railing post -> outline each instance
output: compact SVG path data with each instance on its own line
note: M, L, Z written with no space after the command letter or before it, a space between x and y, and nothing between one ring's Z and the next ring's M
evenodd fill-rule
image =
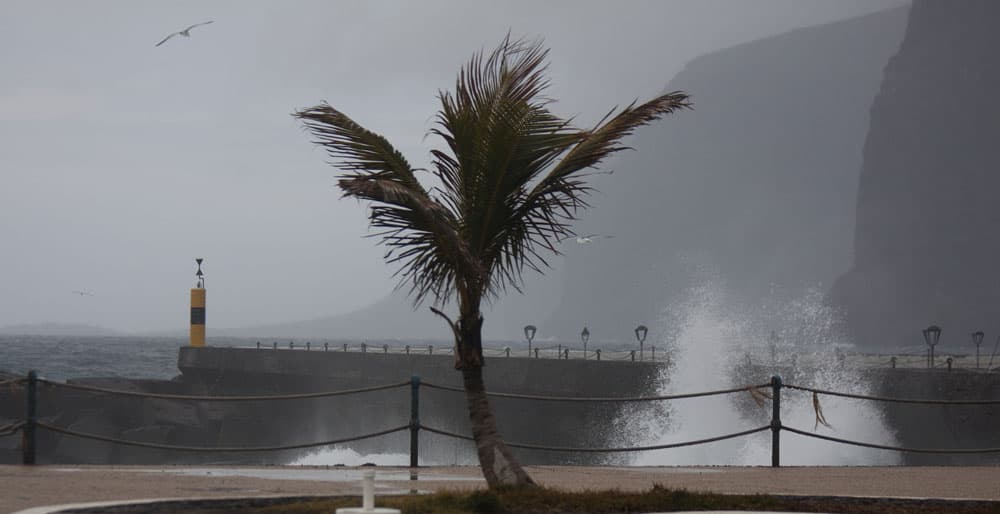
M23 439L22 444L22 463L26 465L33 465L36 461L36 442L37 386L37 371L31 370L28 375L28 380L26 390L26 420L22 435Z
M771 421L772 439L772 467L780 467L780 431L782 426L780 416L780 395L782 384L781 377L776 375L771 378L772 394L772 417Z
M419 412L419 400L420 378L418 375L411 375L411 408L410 431L410 467L414 468L418 467L419 427L420 429Z

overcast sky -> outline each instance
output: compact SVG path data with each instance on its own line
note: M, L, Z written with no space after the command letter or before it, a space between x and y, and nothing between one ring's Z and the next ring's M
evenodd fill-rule
M364 205L340 198L334 187L335 170L289 113L325 100L393 142L417 166L426 166L436 91L452 86L457 70L477 48L493 48L509 29L514 36L543 37L551 52L551 96L559 100L555 110L589 124L613 106L658 94L687 61L704 53L800 27L814 25L901 5L901 0L559 1L134 1L0 1L0 326L49 322L90 324L126 331L178 330L187 327L188 289L194 285L194 257L204 257L211 325L233 327L312 318L358 309L388 294L395 283L374 239L368 239ZM215 22L155 47L165 35L208 19Z

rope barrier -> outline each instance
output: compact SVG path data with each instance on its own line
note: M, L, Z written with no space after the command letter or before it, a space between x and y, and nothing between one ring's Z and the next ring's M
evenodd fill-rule
M861 442L844 439L812 433L787 426L782 426L782 430L786 430L801 435L830 441L845 444L877 449L916 453L937 454L964 454L987 453L996 453L1000 452L1000 448L968 449L925 449L900 447Z
M331 445L377 437L409 429L410 425L406 425L381 431L348 438L290 445L262 447L200 447L169 445L126 440L116 438L84 433L50 425L46 423L38 422L36 426L52 431L82 438L102 441L117 444L158 449L197 452L256 452L277 451L297 449Z
M784 384L782 387L827 395L858 399L896 403L926 404L941 405L996 405L1000 404L1000 400L941 400L919 399L906 399L864 395L831 391L789 384Z
M26 382L26 378L15 378L13 379L9 379L0 381L0 387L8 385L17 385L21 383Z
M563 452L594 453L633 452L666 449L704 444L753 434L771 429L770 425L715 437L684 442L650 446L634 447L600 448L584 448L554 447L508 442L503 442L506 446L514 448ZM429 432L449 437L472 441L472 437L433 428L421 425L420 428Z
M736 388L703 392L672 395L641 397L569 397L530 395L508 393L486 392L488 396L497 397L547 401L582 402L633 402L670 400L700 397L745 392L749 388L745 386ZM422 381L421 385L435 389L457 392L466 392L462 387L445 386ZM770 387L769 383L750 387L755 388L761 388Z
M84 385L54 382L46 379L39 379L38 382L53 386L99 393L103 393L127 396L175 400L210 401L257 401L303 399L336 396L371 392L408 386L410 381L370 387L346 390L282 395L227 396L204 396L151 393L117 390Z
M21 422L17 422L1 427L0 428L0 437L12 435L21 429L25 424L22 420Z

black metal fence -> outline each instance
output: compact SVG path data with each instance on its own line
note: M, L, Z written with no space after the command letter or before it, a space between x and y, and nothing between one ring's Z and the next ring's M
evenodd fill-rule
M420 390L424 388L463 392L461 388L422 382L419 376L414 376L408 381L355 389L283 395L207 396L164 394L128 391L50 381L39 377L34 370L27 377L0 381L0 387L23 390L26 406L25 418L21 421L0 427L0 437L22 434L22 464L34 464L36 456L36 434L38 430L47 430L65 435L115 444L184 452L266 452L327 446L379 437L408 430L410 434L410 467L418 467L420 431L462 440L473 440L471 436L443 430L422 423L420 417ZM39 421L37 417L37 392L39 384L49 387L70 389L98 394L106 394L185 401L229 402L252 401L278 401L362 394L377 391L410 387L410 420L407 424L345 438L300 444L259 447L207 447L171 445L122 439L81 432ZM771 466L780 467L780 437L782 431L842 444L892 451L931 454L975 454L1000 453L1000 447L955 449L898 447L838 438L784 425L781 419L782 389L811 393L818 421L823 419L819 404L819 394L865 401L902 403L944 406L958 405L973 406L1000 405L1000 400L967 400L961 401L882 397L839 392L783 383L780 377L774 376L769 383L727 389L671 395L630 397L566 397L487 392L489 396L531 401L554 402L644 402L671 401L720 395L749 394L760 403L770 400L772 404L772 416L769 424L745 430L694 440L648 446L595 448L546 446L521 443L514 441L505 443L514 448L575 453L617 453L659 450L712 443L718 441L748 436L760 432L771 430Z

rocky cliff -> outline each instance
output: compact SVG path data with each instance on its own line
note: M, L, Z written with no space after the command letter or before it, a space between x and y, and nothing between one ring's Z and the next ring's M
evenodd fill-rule
M1000 205L994 196L1000 185L1000 61L996 52L1000 45L1000 3L990 0L954 2L915 0L900 51L887 64L881 88L871 108L871 124L865 145L858 195L853 269L836 282L832 295L833 302L844 310L854 341L867 346L922 345L921 329L934 322L944 329L940 346L975 351L968 334L984 329L988 336L984 351L1000 328L1000 269L994 264L1000 248Z
M639 130L629 144L636 149L612 161L613 175L600 177L592 208L578 224L579 230L615 236L567 248L567 284L559 310L540 326L572 335L588 324L593 338L630 338L637 323L650 325L650 339L664 339L659 321L691 286L709 282L723 291L732 303L753 303L774 295L798 296L807 287L826 288L850 266L858 175L870 109L889 57L897 51L906 25L907 7L830 24L802 29L706 55L691 62L665 89L690 92L695 108Z

